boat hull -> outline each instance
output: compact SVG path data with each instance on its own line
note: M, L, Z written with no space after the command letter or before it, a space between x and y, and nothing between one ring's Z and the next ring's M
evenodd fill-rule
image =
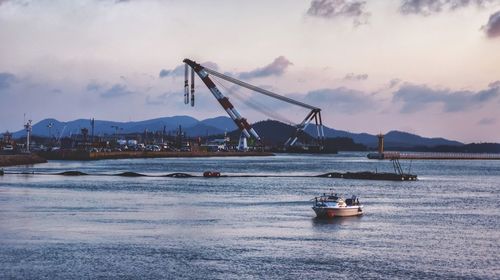
M363 214L362 207L360 206L350 206L346 207L312 207L315 212L318 218L328 218L341 217L358 216Z

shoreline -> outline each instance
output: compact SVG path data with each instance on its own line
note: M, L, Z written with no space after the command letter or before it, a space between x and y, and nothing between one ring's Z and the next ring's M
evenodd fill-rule
M143 158L178 158L201 157L238 157L261 156L274 156L274 153L264 152L155 152L133 151L111 152L96 152L74 151L60 151L56 152L39 152L38 155L43 158L49 160L93 160L116 159Z
M20 165L31 165L39 163L46 163L47 159L43 158L36 154L11 154L13 155L5 154L0 154L0 167L6 167Z

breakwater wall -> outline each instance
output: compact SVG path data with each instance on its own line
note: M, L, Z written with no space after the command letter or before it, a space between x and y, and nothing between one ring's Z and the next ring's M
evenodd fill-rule
M263 152L167 152L133 151L102 152L70 151L60 150L62 151L48 152L43 152L37 153L43 158L51 160L91 160L114 159L143 158L165 158L188 157L232 157L236 156L240 157L245 156L273 156L273 153Z
M35 154L19 154L1 155L0 153L0 167L12 166L19 165L29 165L39 163L43 163L47 162L47 160Z
M425 160L500 160L500 154L473 153L445 153L423 152L384 152L382 153L371 153L367 155L369 159L390 159Z

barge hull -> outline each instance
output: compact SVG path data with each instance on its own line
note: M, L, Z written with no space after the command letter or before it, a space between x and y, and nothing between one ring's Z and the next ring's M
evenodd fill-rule
M348 172L344 173L336 172L332 172L324 174L317 176L319 177L336 178L351 179L374 180L402 181L417 181L417 175L411 174L384 173L364 172Z

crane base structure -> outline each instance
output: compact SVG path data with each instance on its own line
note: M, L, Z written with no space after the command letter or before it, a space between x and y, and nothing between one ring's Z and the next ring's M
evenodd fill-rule
M250 138L254 138L259 144L261 141L261 137L242 115L238 111L229 100L217 87L210 77L211 75L242 87L264 95L284 102L310 110L302 122L295 126L296 130L288 139L284 144L285 149L297 148L298 139L300 134L314 121L316 128L317 138L319 145L319 150L323 150L324 136L324 132L321 115L321 109L317 107L292 99L258 87L221 73L206 67L187 58L182 61L185 63L185 84L184 101L187 105L191 100L191 106L194 106L194 72L198 75L229 116L240 130L242 135L245 139ZM189 66L191 69L191 85L189 85Z

